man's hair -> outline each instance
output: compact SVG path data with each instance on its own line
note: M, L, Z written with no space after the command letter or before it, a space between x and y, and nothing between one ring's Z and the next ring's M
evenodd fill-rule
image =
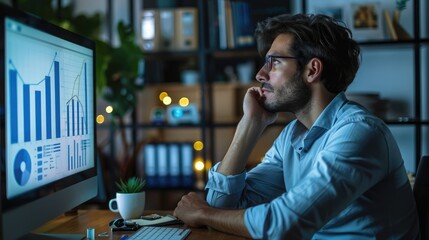
M321 80L327 90L333 93L337 93L346 90L353 80L360 65L360 49L358 44L353 40L351 31L342 24L327 16L323 15L310 15L298 14L296 15L285 14L269 18L258 23L255 32L258 50L261 56L265 56L275 38L281 34L291 34L294 39L291 48L291 53L297 58L298 64L298 69L301 73L306 64L313 58L317 58L321 60L323 64L323 68Z

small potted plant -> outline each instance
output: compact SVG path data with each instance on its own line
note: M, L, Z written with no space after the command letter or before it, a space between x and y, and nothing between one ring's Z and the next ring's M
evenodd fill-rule
M124 193L135 193L142 192L146 182L145 180L137 177L132 177L125 181L122 179L121 178L119 182L116 182L117 187L119 188L119 192Z
M143 191L146 181L143 179L136 177L132 177L126 180L121 179L116 184L119 189L116 193L116 198L109 200L109 209L114 212L119 212L123 219L131 219L140 218L143 213L145 205L145 192ZM116 209L114 204L116 201Z

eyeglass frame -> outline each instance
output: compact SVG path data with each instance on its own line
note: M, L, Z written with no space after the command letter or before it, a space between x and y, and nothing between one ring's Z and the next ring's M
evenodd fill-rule
M297 57L288 56L280 55L267 55L265 58L264 69L265 67L266 72L270 72L272 68L273 64L273 59L277 58L290 59L297 59Z

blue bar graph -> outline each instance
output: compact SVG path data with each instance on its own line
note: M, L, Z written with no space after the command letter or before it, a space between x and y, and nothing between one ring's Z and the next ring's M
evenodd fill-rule
M27 142L31 140L31 128L30 109L30 87L28 84L24 84L23 89L23 93L24 93L23 97L24 111L23 115L24 121L24 141Z
M70 99L66 102L67 106L67 120L66 122L67 136L80 136L84 135L89 134L88 123L88 92L86 84L87 79L86 64L87 63L83 63L82 67L84 74L85 87L84 88L84 101L80 101L82 96L79 96L78 91L74 90L72 95ZM79 82L79 78L74 81ZM79 76L83 76L80 73Z
M17 103L18 99L17 94L17 71L15 70L9 70L10 86L10 96L9 107L11 112L10 116L11 132L11 143L13 144L18 142L18 112Z
M54 71L53 73L55 81L54 86L54 103L52 100L52 90L50 73L42 78L43 79L35 83L28 83L23 79L19 72L15 67L11 59L9 63L11 67L8 72L9 72L10 83L9 92L10 97L9 104L10 111L11 143L18 143L20 140L19 132L23 131L23 139L20 141L28 142L36 140L51 139L53 138L53 131L55 131L55 138L61 138L61 124L60 79L60 65L58 61L53 60ZM19 114L18 109L18 104L22 104L24 108L21 117ZM55 129L53 129L52 122L53 117L55 120ZM43 123L45 127L45 137L42 132ZM32 100L34 100L34 109L31 108L32 104ZM18 97L18 96L22 96L22 103ZM30 130L35 129L35 134ZM32 98L33 92L34 94L34 98ZM54 112L51 111L54 107Z
M76 111L77 112L76 121L77 126L76 127L77 131L77 135L80 135L80 106L78 103L76 107L77 108Z
M41 96L41 91L35 91L35 102L36 108L35 106L36 120L36 140L41 140L42 138L42 115Z
M45 81L46 105L46 138L48 139L52 139L52 118L51 95L51 78L48 76L45 77Z
M75 136L75 108L74 104L75 102L72 98L72 136Z
M84 63L84 75L85 83L84 81L85 91L85 116L88 116L88 92L87 85L88 87L87 80L87 65L88 64ZM86 125L85 123L86 130L86 134L88 134L88 117L85 118Z
M70 136L70 120L69 122L70 116L70 106L68 105L66 106L67 114L66 112L67 116L67 136Z
M55 116L56 134L56 138L60 138L61 136L61 127L60 102L60 86L59 67L59 63L58 61L54 61L54 65L55 83Z
M86 149L88 146L88 144L86 140L82 140L80 145L78 141L74 140L72 144L67 146L67 157L68 161L67 165L69 171L75 170L87 166L86 156L87 152Z

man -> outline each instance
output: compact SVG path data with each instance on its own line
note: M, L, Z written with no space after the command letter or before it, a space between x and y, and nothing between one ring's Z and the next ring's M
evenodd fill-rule
M249 89L244 98L243 109L244 113L238 125L232 142L223 160L212 168L209 173L207 203L193 192L184 196L173 213L190 226L207 226L226 232L246 237L263 239L417 239L419 230L415 203L399 149L387 126L361 106L346 99L344 92L354 78L359 66L360 50L356 42L352 40L350 31L330 18L322 15L282 15L268 19L258 24L255 33L260 54L265 56L265 64L255 76L262 86ZM250 153L264 129L276 120L277 112L293 112L296 117L280 134L259 165L247 172L245 166Z

